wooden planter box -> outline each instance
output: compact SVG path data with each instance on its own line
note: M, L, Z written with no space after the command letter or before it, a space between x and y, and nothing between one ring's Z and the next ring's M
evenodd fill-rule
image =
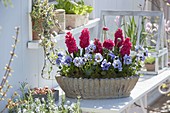
M155 64L145 64L145 66L148 72L149 71L155 71Z
M79 15L71 14L67 14L65 15L66 19L66 27L68 27L75 28L83 25L87 23L89 19L89 14L85 15Z

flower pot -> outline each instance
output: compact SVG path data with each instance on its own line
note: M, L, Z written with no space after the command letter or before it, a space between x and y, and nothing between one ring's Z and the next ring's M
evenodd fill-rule
M37 19L39 20L32 20L32 25L33 31L32 29L33 40L40 40L39 34L41 34L42 33L44 29L42 23L43 25L43 20L41 19ZM35 30L35 28L38 28L38 31ZM36 23L40 23L38 25L34 24Z
M38 98L41 100L43 97L46 102L47 100L47 95L49 94L32 94L32 97L33 99ZM52 95L55 101L58 101L59 97L59 90L54 90L56 91L52 92ZM27 98L29 95L27 92L26 94Z
M69 27L74 28L78 27L87 23L89 19L87 18L89 18L89 14L83 15L69 14L67 14L65 15L66 19L66 27L68 28Z
M149 71L155 71L155 64L145 64L145 66L148 72Z
M67 97L73 98L77 98L77 96L81 96L81 98L88 99L94 99L111 98L116 98L127 97L129 96L132 89L133 89L137 82L139 78L139 76L137 75L133 76L124 78L119 78L113 79L115 78L107 79L91 79L83 78L85 79L79 78L72 78L61 76L56 76L56 79L58 83L62 89L65 93Z
M55 21L55 26L50 30L53 31L54 31L58 33L64 33L65 29L65 10L61 9L58 9L54 11L55 15L54 17Z

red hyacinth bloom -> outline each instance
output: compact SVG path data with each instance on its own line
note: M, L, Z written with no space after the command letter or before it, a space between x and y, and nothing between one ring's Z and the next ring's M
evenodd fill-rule
M70 53L73 53L78 51L78 48L76 44L76 41L72 35L72 33L71 32L67 32L66 36L65 37L65 42L68 49L69 54Z
M89 28L84 28L81 33L81 36L79 37L80 41L80 46L81 48L85 48L89 46L90 42L89 39L90 41L90 33L88 29Z
M125 56L125 54L130 55L130 52L132 45L131 41L130 43L130 38L126 38L123 44L123 46L120 51L120 54L123 56Z
M119 28L115 33L115 42L114 40L115 46L120 47L121 47L124 41L124 39L122 29Z
M96 48L94 52L97 53L101 53L102 55L103 50L101 42L100 43L99 39L95 38L94 41L95 46L96 44Z
M108 39L104 41L103 46L104 47L108 49L108 50L112 50L115 44L114 43L111 39Z

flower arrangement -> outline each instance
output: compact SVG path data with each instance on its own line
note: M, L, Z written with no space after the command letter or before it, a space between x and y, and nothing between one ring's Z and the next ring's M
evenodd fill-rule
M105 39L103 43L98 40L100 39L94 39L94 41L90 41L90 34L89 30L86 28L84 29L83 29L79 38L80 40L79 44L81 48L82 49L79 49L73 36L71 32L68 32L65 37L65 42L68 49L68 50L65 55L63 52L58 52L56 63L60 68L59 71L60 75L69 77L78 78L114 78L127 77L136 75L142 66L141 67L141 62L144 61L146 54L147 56L145 49L136 48L136 54L132 56L130 53L131 53L132 44L129 37L124 37L122 29L119 28L115 33L114 36L114 40L110 39Z

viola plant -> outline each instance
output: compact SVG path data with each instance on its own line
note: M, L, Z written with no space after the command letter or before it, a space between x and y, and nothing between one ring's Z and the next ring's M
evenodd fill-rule
M90 34L89 30L86 28L84 29L83 29L79 38L80 40L79 42L80 48L77 47L76 41L71 32L68 32L65 37L65 42L68 49L65 54L62 52L58 52L56 63L59 67L59 74L63 76L79 78L115 78L124 77L135 76L141 68L142 62L144 61L145 57L147 54L145 50L146 49L136 49L136 54L132 56L130 53L131 52L132 44L129 37L124 38L122 29L119 28L115 33L115 37L114 40L110 39L105 39L103 43L98 40L97 38L91 41L90 40Z

